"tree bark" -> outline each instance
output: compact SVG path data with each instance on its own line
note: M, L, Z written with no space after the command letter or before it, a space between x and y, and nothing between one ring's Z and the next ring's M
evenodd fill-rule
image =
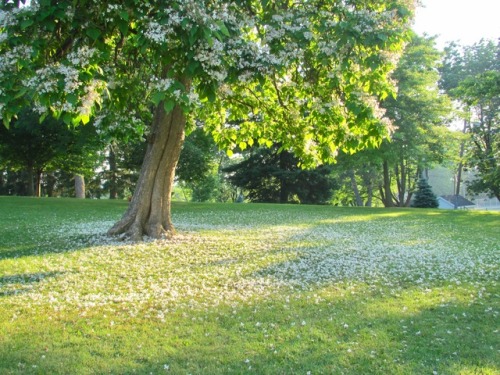
M355 196L356 206L361 207L363 206L363 201L360 194L357 184L355 173L353 169L351 168L348 173L349 173L350 180L351 182L351 186L353 190Z
M184 138L186 119L181 108L177 106L169 113L165 113L163 101L156 108L154 115L151 134L137 185L128 209L120 220L107 233L111 235L119 235L134 241L141 241L144 235L154 238L161 238L168 237L174 234L174 227L171 220L171 195L173 187L176 165L179 158Z
M32 164L29 164L27 170L27 195L30 196L35 196L34 179L34 168Z
M35 196L39 198L40 198L42 193L41 188L42 172L41 170L37 170L36 172L35 181Z
M114 151L114 146L113 144L110 146L108 159L109 165L110 176L109 185L109 194L110 194L109 198L112 199L116 199L118 194L117 189L117 170L116 155Z
M55 186L57 181L56 176L55 178L54 173L49 173L46 175L47 179L47 185L46 190L48 198L49 197L53 197L54 195Z
M76 175L74 176L75 182L75 197L79 199L84 199L85 197L85 185L84 176L80 175Z
M391 183L389 169L389 163L385 160L383 163L383 194L384 192L383 198L384 196L383 202L385 207L394 207L394 203L392 197Z

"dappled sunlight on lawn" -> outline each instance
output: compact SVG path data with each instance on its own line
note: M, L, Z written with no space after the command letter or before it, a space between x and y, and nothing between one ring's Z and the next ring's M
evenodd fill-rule
M33 229L17 251L13 240L7 256L0 257L0 315L6 335L1 341L0 356L19 363L18 372L62 373L76 364L90 363L94 372L137 373L243 373L389 373L393 374L458 373L479 364L485 371L494 365L499 351L494 344L499 336L494 324L499 318L498 294L500 247L497 235L482 237L478 233L456 236L449 235L463 226L447 213L430 222L426 213L409 210L385 211L352 210L328 208L257 206L254 212L250 206L206 206L184 206L173 216L179 233L173 239L128 243L104 235L113 221L104 219L76 222L64 221ZM460 221L487 217L474 214L459 213Z

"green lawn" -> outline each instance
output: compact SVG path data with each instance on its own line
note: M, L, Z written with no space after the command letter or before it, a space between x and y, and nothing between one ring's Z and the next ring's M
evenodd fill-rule
M173 218L179 233L173 240L131 244L115 242L104 233L126 208L127 202L0 197L0 374L168 374L500 374L500 212L343 208L324 206L233 204L226 205L175 203Z

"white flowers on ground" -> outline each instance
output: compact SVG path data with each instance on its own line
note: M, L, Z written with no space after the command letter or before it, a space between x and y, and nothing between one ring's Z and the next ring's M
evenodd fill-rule
M173 240L128 244L104 236L113 221L98 221L53 227L40 225L32 234L39 242L38 254L49 253L31 260L37 266L36 280L22 277L4 277L0 289L3 294L22 289L13 299L13 303L28 306L48 306L57 311L76 309L83 314L98 309L132 317L143 315L162 323L170 312L244 303L255 300L278 299L287 307L293 295L316 288L332 288L354 294L357 286L394 295L409 285L430 294L435 284L456 287L458 283L473 285L477 290L473 298L483 298L485 282L500 279L498 244L491 240L467 244L440 233L440 228L429 228L425 222L414 222L411 229L396 219L349 221L318 215L298 215L291 221L284 213L258 210L241 212L229 210L222 214L218 212L200 211L195 214L184 212L173 213L179 234ZM307 319L299 317L292 323L295 327L307 325ZM14 264L10 267L12 275L27 273ZM255 320L252 325L260 329L268 327ZM342 323L344 330L349 328L349 323Z

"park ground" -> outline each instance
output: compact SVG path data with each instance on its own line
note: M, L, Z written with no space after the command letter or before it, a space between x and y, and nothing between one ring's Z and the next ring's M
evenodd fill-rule
M399 209L340 208L328 206L174 203L173 219L179 233L172 239L131 244L106 237L105 232L126 209L127 202L105 200L43 199L0 197L0 374L253 374L500 374L500 229L500 212Z

